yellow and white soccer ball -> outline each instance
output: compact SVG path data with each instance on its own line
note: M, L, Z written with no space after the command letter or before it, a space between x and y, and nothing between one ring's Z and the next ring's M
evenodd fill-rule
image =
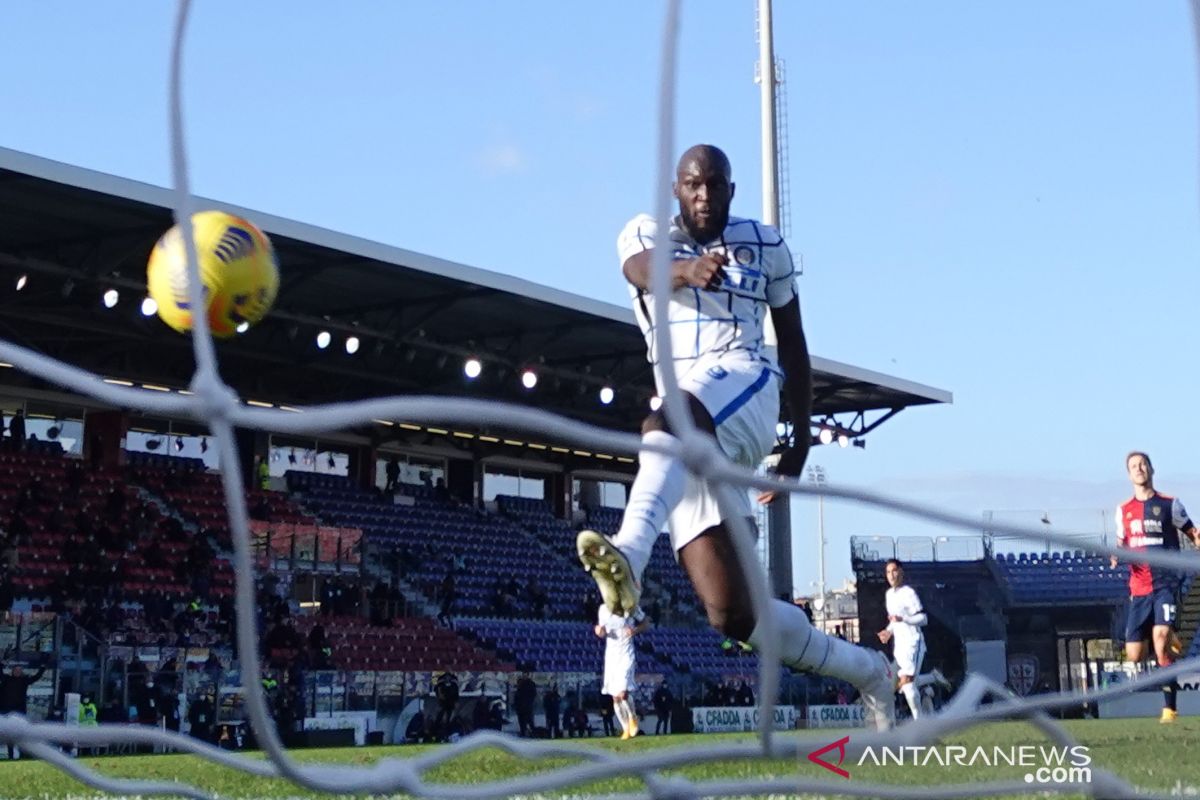
M279 273L273 248L267 236L250 221L222 211L208 210L193 214L192 223L200 272L207 306L209 326L213 336L223 338L233 336L241 325L253 325L268 313L278 293ZM192 312L188 288L185 251L181 229L176 224L157 241L149 259L147 277L149 295L157 305L157 313L167 325L179 332L189 332L192 327Z

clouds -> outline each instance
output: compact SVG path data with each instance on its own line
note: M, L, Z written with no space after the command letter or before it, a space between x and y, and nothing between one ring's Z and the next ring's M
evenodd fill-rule
M512 142L496 142L488 145L481 149L477 155L476 162L484 174L490 177L496 177L523 173L528 170L529 162L527 154L521 147Z

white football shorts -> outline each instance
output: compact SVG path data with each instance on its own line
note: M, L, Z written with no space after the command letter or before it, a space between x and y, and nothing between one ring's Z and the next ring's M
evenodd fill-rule
M780 378L773 369L743 352L712 354L698 361L680 382L680 389L697 398L714 419L717 441L723 452L736 463L754 470L773 449L779 417ZM706 530L723 522L716 496L702 480L689 473L683 498L669 518L669 529L672 546L676 553ZM748 492L738 489L736 515L753 518L754 514Z

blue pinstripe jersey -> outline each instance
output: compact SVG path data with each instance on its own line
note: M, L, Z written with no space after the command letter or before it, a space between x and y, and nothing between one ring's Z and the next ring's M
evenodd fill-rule
M678 218L672 220L669 237L674 259L691 259L712 251L725 254L727 279L715 292L686 286L672 292L669 308L673 352L670 359L677 377L683 378L698 359L715 353L742 352L779 370L764 343L764 325L767 307L782 307L795 296L795 269L791 255L778 229L750 219L731 217L722 234L711 242L698 243L678 225ZM618 252L621 266L632 256L656 246L657 224L653 217L640 213L625 226L618 239ZM654 303L648 291L629 286L637 321L647 341L648 357L657 374L661 361L654 345Z

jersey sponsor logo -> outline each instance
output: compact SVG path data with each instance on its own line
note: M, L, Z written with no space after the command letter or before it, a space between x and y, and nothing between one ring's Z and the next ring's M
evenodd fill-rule
M1136 535L1129 539L1129 547L1133 549L1150 546L1160 546L1164 544L1164 539L1160 536L1156 537L1152 536Z
M764 274L755 270L745 270L735 267L729 267L726 271L726 277L721 285L722 289L734 294L744 296L757 300L765 284Z

